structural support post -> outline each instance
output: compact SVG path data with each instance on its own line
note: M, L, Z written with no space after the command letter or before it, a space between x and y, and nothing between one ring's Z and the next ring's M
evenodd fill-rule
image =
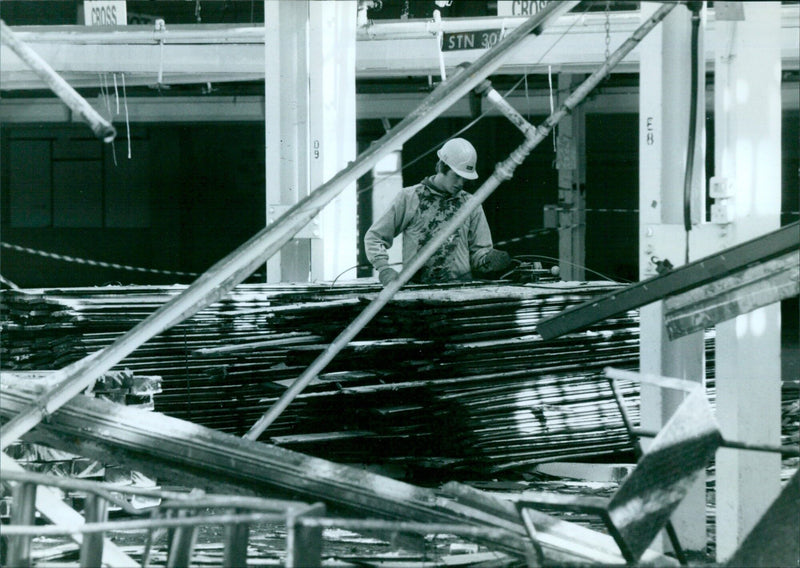
M310 8L308 0L285 2L278 0L268 0L264 3L265 17L265 100L270 102L265 107L265 146L267 225L274 223L290 207L307 196L310 190L309 167L309 110L310 106L308 53L309 47L308 21ZM281 248L280 252L267 261L267 282L295 281L308 282L311 265L310 240L299 234Z
M715 25L715 176L729 181L732 192L730 231L736 244L776 229L780 224L781 184L781 64L780 49L781 15L779 2L741 2L744 19L737 21L717 21ZM717 414L723 436L753 444L780 445L780 305L776 303L717 325L716 360ZM780 491L780 456L724 449L718 453L716 465L717 559L723 562L730 557Z
M265 88L267 104L265 108L267 222L273 223L290 207L308 196L313 189L322 185L356 157L355 60L357 3L351 0L334 2L268 0L265 5L266 39ZM336 197L314 220L267 263L267 278L269 282L331 279L357 262L356 192L354 183Z
M640 220L640 280L656 275L656 265L652 260L669 260L673 266L681 266L691 259L691 252L686 244L689 236L684 227L684 178L686 171L691 91L691 12L679 5L641 45L640 82L640 193L639 198ZM640 369L642 373L683 379L704 383L704 345L702 332L671 341L668 337L663 314L663 302L656 302L640 309ZM673 515L673 524L683 547L688 550L702 551L706 545L705 512L705 479L701 478L693 486L686 498ZM659 431L682 401L683 394L642 384L641 405L642 427ZM694 158L693 188L697 191L704 185L703 159ZM647 17L659 4L642 3L642 18ZM653 547L664 549L670 545L660 536ZM698 100L701 105L704 97L701 80ZM698 141L702 139L702 121L698 128Z
M567 281L580 281L585 279L585 236L586 216L585 191L586 169L585 134L585 110L580 105L572 114L565 117L558 126L557 133L558 202L559 220L558 226L559 236L559 261L560 277ZM561 72L558 77L558 93L559 105L579 85L583 77Z
M356 157L356 34L358 3L354 0L341 0L334 2L310 2L310 160L311 189L321 186ZM356 184L352 183L327 205L320 214L320 238L310 234L311 252L311 279L333 280L340 274L356 265L358 260L358 240Z

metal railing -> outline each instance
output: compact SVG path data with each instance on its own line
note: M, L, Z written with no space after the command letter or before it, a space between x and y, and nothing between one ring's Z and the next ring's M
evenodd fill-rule
M246 566L250 528L259 523L283 524L286 528L285 567L321 566L323 529L333 528L372 533L445 534L501 543L513 541L518 549L521 536L501 528L450 523L435 523L378 519L327 517L325 504L234 495L207 494L196 490L186 492L118 485L110 483L66 478L26 471L4 471L2 482L12 486L13 499L10 523L3 526L2 535L8 542L5 566L29 566L33 565L32 540L36 537L70 536L80 543L79 566L89 568L107 565L120 566L119 562L103 561L106 534L121 531L145 533L141 564L131 559L131 566L149 566L155 541L167 534L167 567L191 566L199 528L203 526L224 526L222 566ZM83 507L86 523L67 526L62 524L36 525L36 499L39 486L56 487L63 490L86 493ZM132 495L157 500L151 507L135 508L128 500ZM116 520L108 520L109 505L117 506L131 517ZM527 543L522 549L531 549Z

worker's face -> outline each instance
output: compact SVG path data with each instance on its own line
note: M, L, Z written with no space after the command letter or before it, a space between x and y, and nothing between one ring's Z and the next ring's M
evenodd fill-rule
M452 170L448 170L446 174L440 174L439 184L440 188L453 196L463 189L466 180Z

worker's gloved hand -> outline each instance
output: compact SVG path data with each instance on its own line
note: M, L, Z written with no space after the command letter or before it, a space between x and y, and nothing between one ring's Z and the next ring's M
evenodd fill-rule
M483 272L490 273L499 272L508 269L511 264L511 257L507 252L493 249L484 257L481 269Z
M387 266L380 269L378 277L381 283L384 287L390 283L398 278L399 274L396 270L388 266Z

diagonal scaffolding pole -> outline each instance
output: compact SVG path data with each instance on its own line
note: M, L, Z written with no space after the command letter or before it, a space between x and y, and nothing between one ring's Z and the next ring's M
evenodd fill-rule
M4 449L91 384L98 377L109 370L146 341L188 318L205 307L219 300L283 247L346 187L368 171L382 158L399 147L500 67L513 50L530 34L541 34L546 24L577 5L578 1L550 2L544 9L526 21L460 73L438 86L416 109L349 165L292 207L274 223L263 229L234 251L214 265L180 294L162 306L107 347L54 373L54 381L61 381L53 389L39 397L36 402L9 421L0 431L0 450Z
M0 41L5 44L41 78L47 85L69 108L73 112L87 123L97 137L108 143L112 142L117 134L113 125L105 119L40 56L26 44L18 39L16 35L4 21L0 19Z
M608 59L600 68L591 75L537 128L528 124L523 117L514 111L514 122L519 124L525 135L525 141L502 162L497 164L494 172L442 228L403 269L396 280L390 282L350 324L344 329L295 381L244 436L256 440L304 389L327 365L369 322L410 279L457 228L467 221L470 214L504 181L512 178L516 168L540 142L546 138L554 126L565 116L570 113L651 30L666 17L674 7L675 3L667 3L661 7L636 30Z

